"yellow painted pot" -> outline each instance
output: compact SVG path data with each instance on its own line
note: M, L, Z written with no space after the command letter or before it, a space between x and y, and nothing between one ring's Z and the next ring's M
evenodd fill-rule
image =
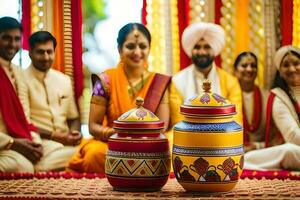
M174 138L172 158L172 162L175 175L178 182L188 191L209 192L225 192L234 188L238 181L242 171L244 161L243 154L243 128L233 120L232 116L236 114L235 105L233 105L220 95L210 92L210 82L206 81L203 85L203 93L189 99L181 106L180 110L185 119L174 126Z

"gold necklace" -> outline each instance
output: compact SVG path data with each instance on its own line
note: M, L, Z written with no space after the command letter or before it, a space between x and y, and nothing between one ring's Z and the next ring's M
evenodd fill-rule
M136 86L133 86L133 82L130 81L128 77L127 73L125 73L126 75L127 80L131 91L132 92L132 96L135 97L137 96L135 95L139 92L136 90L140 90L135 88L139 85L140 81L137 85L136 83ZM141 85L140 89L144 87L144 76L142 72L141 77Z

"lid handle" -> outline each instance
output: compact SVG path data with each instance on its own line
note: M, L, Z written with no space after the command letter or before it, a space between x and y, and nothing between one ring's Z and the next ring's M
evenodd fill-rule
M143 106L144 102L144 99L141 97L137 97L136 100L136 105L139 107Z
M212 92L210 91L211 89L211 82L207 79L205 79L203 83L202 88L204 91L204 92L208 93Z

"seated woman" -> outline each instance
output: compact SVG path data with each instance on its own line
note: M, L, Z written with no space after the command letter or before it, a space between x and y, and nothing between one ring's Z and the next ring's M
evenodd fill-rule
M234 74L238 79L242 90L243 102L243 116L244 138L244 144L246 152L251 150L263 148L264 147L265 123L265 113L266 101L268 93L267 91L262 89L254 83L257 76L257 59L256 55L251 52L241 52L237 57L234 63Z
M121 60L116 68L107 70L101 74L92 76L93 87L94 87L90 105L89 128L90 133L95 137L82 143L78 153L74 155L69 164L69 170L80 172L93 172L104 173L105 156L107 148L107 143L108 139L114 132L113 125L113 121L129 110L135 107L136 97L141 96L144 100L144 107L150 110L165 122L165 127L168 127L169 117L169 107L168 92L167 88L171 77L160 74L147 71L147 61L150 50L151 37L149 32L146 27L138 23L129 23L122 27L119 31L117 40L119 53Z
M245 169L283 169L300 170L300 109L299 105L300 99L300 49L293 46L283 46L276 53L274 62L278 71L276 75L272 90L268 100L266 123L266 148L264 149L252 151L245 154Z

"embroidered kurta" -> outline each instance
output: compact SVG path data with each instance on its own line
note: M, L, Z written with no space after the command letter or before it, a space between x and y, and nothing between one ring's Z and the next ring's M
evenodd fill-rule
M67 120L72 119L78 118L79 114L76 106L75 101L72 85L70 78L66 75L58 71L51 69L47 72L43 72L36 69L31 65L25 72L27 87L27 92L20 96L21 100L25 104L24 108L26 113L30 116L30 121L38 127L52 132L53 131L61 130L62 131L68 131Z
M271 91L276 94L273 104L272 109L272 118L274 121L276 126L280 131L282 135L274 134L273 132L269 132L269 141L270 147L264 149L256 150L249 152L245 154L245 169L287 169L300 170L300 125L297 113L292 103L285 92L279 88L275 88ZM291 89L295 96L298 102L300 99L300 87L292 87Z
M276 95L274 99L273 105L272 108L272 117L274 121L276 126L279 130L284 140L284 142L289 143L293 143L299 146L300 146L300 124L297 113L292 103L285 92L279 88L276 88L272 90ZM298 102L300 102L300 87L291 87L291 91L295 94L294 95ZM274 141L275 145L277 142ZM271 145L272 147L272 142Z
M42 144L43 150L43 155L40 161L34 165L26 158L21 154L15 151L11 150L6 150L4 149L7 144L12 137L8 133L0 111L0 172L30 172L32 173L38 171L47 171L64 168L70 158L76 151L75 147L65 147L60 143L48 140L41 139L39 135L34 132L30 132L34 142ZM27 96L28 89L26 84L25 77L28 79L24 74L24 72L16 66L13 66L9 72L8 77L11 81L16 89L18 95L20 99L23 106L26 104L24 96ZM25 113L28 119L30 119L29 112ZM0 61L1 65L2 63L1 59Z
M190 66L176 74L172 79L172 82L170 88L170 97L171 125L174 125L183 119L183 117L180 113L180 107L186 99L191 97L201 92L202 92L202 84L204 80L204 76L200 73L196 71L194 64L190 65ZM237 79L222 69L217 67L214 64L211 70L208 75L208 79L212 82L212 87L211 91L218 94L222 95L224 98L228 99L231 103L236 105L237 114L234 118L238 124L242 124L242 93Z
M27 91L25 90L24 89L24 85L23 72L19 67L12 64L10 69L7 69L11 66L9 66L9 62L6 61L0 57L0 64L4 70L7 76L11 82L14 87L16 91L18 96L19 96L23 93ZM0 150L3 150L8 143L9 141L12 137L7 133L7 129L4 122L2 117L1 110L0 111ZM29 117L27 116L26 116L27 118ZM1 85L0 87L1 89Z
M264 147L265 135L265 124L266 118L265 120L266 106L268 93L269 92L258 87L259 91L261 95L261 109L258 108L258 102L255 102L254 93L254 91L248 92L242 92L243 100L244 116L245 116L247 120L249 125L254 125L253 119L255 115L258 115L258 126L256 130L248 130L246 134L247 134L248 143L249 142L253 143L256 147L257 149L262 148ZM246 128L244 125L244 129Z

